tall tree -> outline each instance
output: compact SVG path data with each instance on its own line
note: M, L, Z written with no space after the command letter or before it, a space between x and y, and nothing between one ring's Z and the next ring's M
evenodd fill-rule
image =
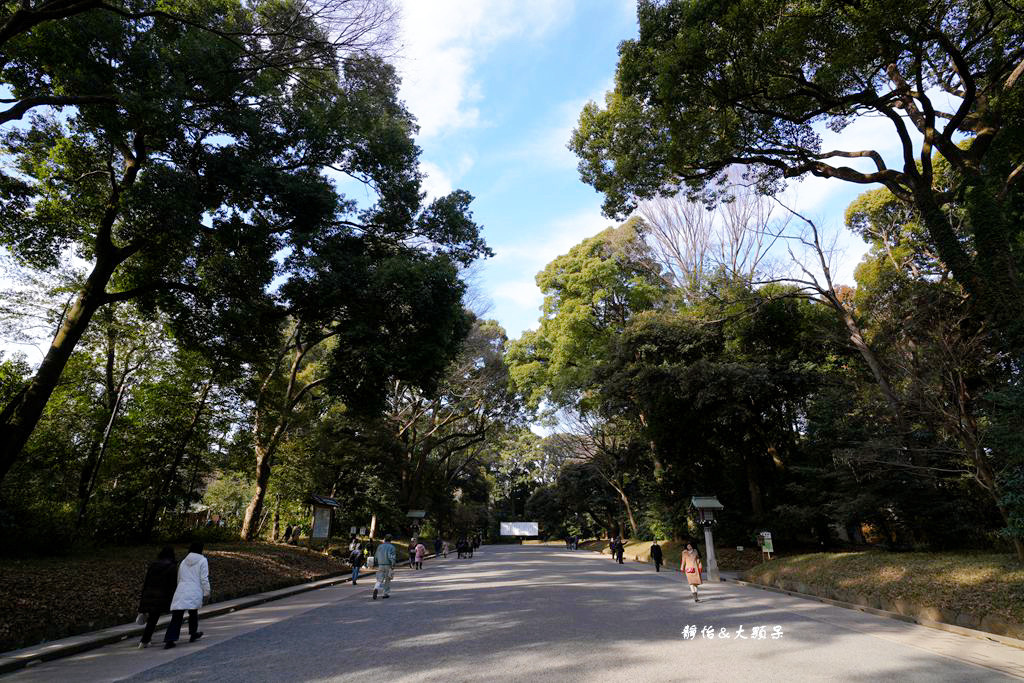
M550 263L537 276L537 284L545 296L539 328L525 333L509 345L508 355L512 379L531 405L535 406L544 401L551 407L576 407L583 401L596 367L603 363L614 341L637 312L667 305L668 287L660 275L661 269L644 239L644 223L637 218L610 229L584 241Z
M729 0L639 0L639 38L621 43L615 90L607 95L604 107L588 103L570 145L579 156L582 178L604 194L607 215L624 215L642 198L674 193L685 183L693 193L713 202L718 180L733 165L742 164L764 192L776 192L786 179L807 174L861 184L882 184L902 201L916 208L935 250L1012 349L1024 351L1024 285L1020 277L1019 221L1014 208L1024 170L1024 139L1018 134L1024 120L1024 14L1013 3L978 0L915 0L898 4L836 0ZM878 148L822 149L819 125L840 132L856 118L880 116L891 124L889 140L901 151L897 165L890 167ZM969 220L959 233L947 212L953 199L961 200ZM935 172L936 157L946 161L952 171L944 177ZM847 159L862 160L871 167L843 165Z
M103 81L83 82L77 89L69 89L51 80L23 50L34 43L32 33L37 26L74 19L85 13L106 13L116 20L157 25L175 23L200 29L248 53L253 64L303 79L303 71L312 68L331 69L338 54L349 56L385 53L392 48L397 10L391 0L290 0L286 2L256 2L245 6L254 9L243 22L226 26L222 14L240 14L244 6L218 0L171 4L154 0L6 0L0 4L0 80L11 87L11 96L0 100L9 106L0 112L0 123L17 120L39 107L116 107L124 104L123 95ZM311 19L329 30L312 36L306 29ZM304 49L296 50L296 39L302 43Z
M329 30L312 16L298 16L273 43L295 57L293 70L270 69L258 56L265 38L246 33L255 13L272 12L275 5L199 5L196 12L206 12L203 26L152 19L125 21L114 12L85 13L63 21L40 24L19 39L19 64L68 92L81 92L102 81L118 92L118 107L81 108L75 116L35 115L29 128L8 131L4 139L16 172L3 178L4 213L0 226L0 240L23 264L42 269L57 267L57 255L69 248L92 264L33 379L0 412L0 479L18 458L79 339L101 307L130 300L144 310L163 310L182 344L240 359L273 345L283 313L305 304L291 288L291 301L270 289L275 276L313 281L318 271L337 267L337 244L356 242L364 263L387 261L381 248L368 249L369 237L392 251L407 241L420 240L443 261L471 259L486 251L468 214L469 195L458 192L421 208L413 119L396 100L397 80L392 68L373 57L303 61L308 50L317 50ZM321 172L326 166L358 178L373 188L377 204L359 211ZM211 24L239 36L228 42L207 30ZM283 265L275 256L291 252Z
M490 441L498 441L508 430L521 425L523 416L522 406L509 387L508 371L504 357L505 333L495 321L476 320L462 345L459 353L447 368L435 390L426 391L402 380L394 382L389 393L386 418L403 453L401 473L401 501L409 507L419 507L431 498L427 485L431 481L449 492L454 481L468 468L485 464L480 458L488 451L483 446Z

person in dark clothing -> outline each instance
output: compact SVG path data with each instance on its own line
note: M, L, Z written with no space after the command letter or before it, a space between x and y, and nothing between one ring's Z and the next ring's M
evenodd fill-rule
M660 567L663 562L663 555L661 547L655 539L650 549L650 555L655 566L656 572L660 572Z
M615 543L616 543L615 553L616 561L620 564L624 564L623 560L624 546L623 542L617 538Z
M350 565L352 569L352 577L351 582L353 586L356 586L361 567L365 565L366 559L361 545L357 543L350 553Z
M190 545L189 552L178 566L177 575L177 584L171 602L170 609L172 617L164 636L164 649L176 647L185 613L188 612L189 634L189 642L194 642L202 638L204 632L198 631L199 608L211 597L208 560L203 554L203 542L197 541Z
M440 557L442 553L442 541L440 537L434 540L435 558Z
M139 645L140 650L148 647L160 616L170 611L171 601L177 585L177 564L173 548L168 546L163 548L159 553L156 560L149 565L143 585L138 612L148 614L145 629Z
M283 542L286 544L289 544L293 530L290 522L286 527L283 538Z

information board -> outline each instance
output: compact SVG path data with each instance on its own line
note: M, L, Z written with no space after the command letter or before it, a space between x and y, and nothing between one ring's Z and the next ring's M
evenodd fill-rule
M313 527L311 537L315 539L325 539L329 536L331 516L331 509L327 507L316 507L314 510Z
M534 522L500 522L500 536L539 536L538 523Z

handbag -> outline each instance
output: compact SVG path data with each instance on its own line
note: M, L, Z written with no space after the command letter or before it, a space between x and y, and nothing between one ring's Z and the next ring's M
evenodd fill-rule
M686 571L688 573L695 573L696 571L697 570L693 567L689 567Z
M147 613L139 612L134 622L139 625L143 625L147 623Z

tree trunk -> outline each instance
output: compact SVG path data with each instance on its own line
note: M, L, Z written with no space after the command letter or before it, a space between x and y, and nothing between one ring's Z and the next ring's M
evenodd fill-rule
M997 478L988 461L984 452L980 446L976 446L970 451L977 470L977 476L979 481L989 494L1000 514L1006 526L1009 527L1011 519L1009 510L1002 502L1002 495ZM1018 561L1024 563L1024 540L1013 536L1012 540Z
M130 375L126 374L123 378L119 387L105 428L95 456L87 466L87 470L83 474L84 487L80 487L79 509L75 527L76 532L80 529L85 517L88 503L95 490L98 473L108 446L109 440L123 397Z
M274 513L274 521L272 531L272 541L276 542L280 535L280 496L277 495Z
M898 422L901 432L905 435L907 431L900 401L886 378L886 374L877 356L865 340L857 322L843 304L836 299L833 303L849 333L849 339L864 359Z
M171 466L159 487L153 503L153 507L146 519L142 530L144 539L148 539L152 535L152 531L155 524L156 517L160 509L165 506L164 499L168 493L183 459L187 446L193 435L200 419L213 383L213 375L204 386L199 400L188 427L175 449L173 460Z
M256 536L271 473L271 460L273 456L273 450L276 450L276 440L272 441L273 447L262 448L257 444L256 490L246 510L240 536L241 540L252 541Z
M745 465L748 482L748 487L752 509L753 516L762 516L764 511L763 508L763 501L761 489L758 479L756 464L753 457L748 454L744 456Z
M632 538L636 538L638 534L638 528L632 509L630 502L623 489L613 483L612 485L619 494L625 510L632 533Z
M930 238L943 262L948 266L957 282L961 284L985 317L1001 335L1012 352L1020 352L1024 347L1021 318L1021 302L1024 295L1012 258L1013 253L1006 228L1006 220L999 200L978 181L965 192L965 201L975 233L976 258L972 259L950 222L946 213L936 201L928 187L914 193L914 199Z
M35 375L24 390L17 395L0 413L0 483L18 459L36 426L49 399L57 385L71 355L95 313L104 303L105 289L116 265L111 259L100 257L68 314L64 319Z

